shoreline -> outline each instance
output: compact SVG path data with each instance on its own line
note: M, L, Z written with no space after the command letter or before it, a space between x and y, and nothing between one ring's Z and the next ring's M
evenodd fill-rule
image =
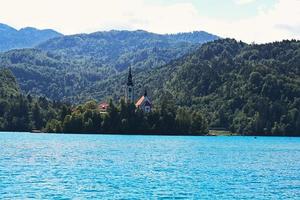
M151 132L147 133L140 133L142 132L137 133L119 132L104 132L84 133L60 133L42 132L22 131L0 131L1 135L1 132L6 133L24 133L41 134L45 134L64 135L105 135L134 136L184 136L203 137L256 137L282 137L299 138L298 136L284 135L258 135L260 134L254 135L242 135L233 133L227 134L216 134L210 133L205 135L193 134L172 133L155 133Z
M50 132L45 132L38 130L34 130L30 131L0 131L1 134L1 132L14 133L23 133L42 134L46 134L65 135L124 135L131 136L129 135L136 136L134 135L139 136L200 136L204 137L205 136L209 137L226 136L244 136L242 135L231 133L226 134L222 133L221 134L215 131L211 132L207 134L194 134L174 133L169 133L153 132L133 131L129 132L125 131L103 132L81 132L75 133L77 132L68 133L64 132L60 133Z

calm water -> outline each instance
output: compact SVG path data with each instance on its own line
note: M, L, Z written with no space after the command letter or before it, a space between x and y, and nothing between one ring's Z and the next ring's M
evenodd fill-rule
M148 136L116 136L94 135L55 135L20 133L0 133L0 199L26 199L30 198L47 199L198 199L300 199L300 138L267 138L259 137L255 139L251 137L170 137Z

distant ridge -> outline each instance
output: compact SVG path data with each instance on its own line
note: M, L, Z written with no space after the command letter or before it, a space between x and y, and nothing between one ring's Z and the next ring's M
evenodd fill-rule
M191 32L184 32L173 34L167 34L166 36L171 39L175 39L178 41L186 42L199 43L204 43L212 41L218 39L222 39L218 36L204 31L195 31Z
M134 68L142 68L146 67L153 68L167 63L171 60L178 58L187 53L193 50L200 45L209 41L220 39L218 36L201 31L173 34L158 34L142 30L129 31L127 30L113 30L109 31L101 31L88 34L82 34L70 35L51 39L37 46L36 48L54 53L62 54L62 55L75 58L79 58L92 59L94 63L113 66L116 70L121 71L130 66ZM147 65L141 63L148 59ZM152 56L152 60L148 58Z
M166 35L152 33L140 30L134 31L119 31L113 30L111 31L97 32L89 34L81 34L64 36L50 39L36 46L35 49L21 49L8 51L4 53L0 53L0 67L6 67L10 69L16 77L22 90L27 93L46 96L54 100L65 100L77 103L83 100L80 95L84 91L89 90L98 83L111 80L115 75L126 73L129 66L135 71L143 71L157 68L194 51L206 41L208 37L211 37L211 41L218 39L219 37L202 32L182 33L178 34ZM117 85L114 83L108 83L104 88L97 88L97 92L106 96L111 94L118 95L118 92L106 90Z
M47 29L41 30L31 27L26 27L19 30L16 29L5 24L0 23L0 52L2 52L14 49L27 48L31 48L41 43L53 38L62 36L64 35L60 33L51 29Z

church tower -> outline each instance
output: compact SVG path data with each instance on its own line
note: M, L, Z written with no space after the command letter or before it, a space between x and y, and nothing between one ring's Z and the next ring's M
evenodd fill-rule
M129 67L129 70L127 83L126 87L125 96L126 102L129 102L134 103L134 85L132 79L131 67Z

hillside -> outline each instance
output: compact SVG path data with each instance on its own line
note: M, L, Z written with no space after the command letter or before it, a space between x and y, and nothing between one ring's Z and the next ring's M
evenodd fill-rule
M43 30L39 30L35 28L29 27L23 28L19 30L17 30L7 25L3 24L0 23L0 52L2 52L14 49L27 48L31 48L49 39L62 36L62 34L50 29Z
M145 86L157 107L165 98L179 106L201 111L209 122L211 128L221 128L248 135L280 135L284 134L294 136L300 134L300 41L285 41L259 45L250 45L230 39L226 39L204 44L194 52L179 59L172 61L168 64L151 70L135 70L134 75L137 96L142 95ZM126 80L126 74L121 74L107 81L95 84L92 88L83 92L84 96L93 95L97 99L101 99L111 92L122 95L123 91L121 86ZM97 90L97 88L105 88L105 90Z
M201 110L209 120L211 127L218 127L229 129L235 132L246 134L278 134L287 133L292 136L300 133L300 41L286 41L260 45L249 45L233 40L227 39L205 44L195 52L183 58L161 67L153 72L137 74L138 80L145 80L137 84L144 85L148 85L152 91L152 95L156 101L163 98L167 95L167 98L174 100L178 105L191 107L196 110Z
M168 102L172 105L177 105L183 107L188 107L192 110L201 112L209 122L211 128L222 128L243 134L276 135L299 135L300 127L300 41L292 40L259 45L250 45L230 39L224 39L201 45L194 51L187 54L164 65L159 65L154 68L144 67L137 67L133 69L136 97L140 96L146 87L156 107L160 107L161 102ZM44 94L54 99L62 99L77 103L86 101L90 99L95 99L99 101L111 98L117 101L124 95L123 87L126 81L127 70L119 71L112 66L101 65L95 68L97 64L84 59L77 59L71 56L63 56L55 51L47 53L41 50L28 49L4 53L0 57L3 66L9 66L21 82L21 88L36 94Z
M120 76L126 76L127 69L130 65L136 71L155 68L163 65L192 51L203 41L207 41L210 36L212 40L218 37L203 32L183 33L176 35L161 35L150 33L143 31L110 31L62 37L52 39L38 46L39 49L30 49L14 50L0 54L0 67L7 67L13 72L17 79L22 90L32 94L46 96L52 99L57 100L69 101L74 103L83 102L91 98L112 96L119 97L118 91L107 90L111 85L95 89L95 86L113 80L113 77ZM89 91L93 90L91 94L83 95L83 91ZM114 86L121 90L120 84L118 87L115 81ZM101 92L101 96L96 94Z
M44 127L49 120L55 119L59 119L63 118L69 111L68 106L57 102L49 102L46 98L42 97L37 98L30 95L25 96L21 94L17 83L14 76L9 70L5 69L0 69L0 131L30 131L34 129L40 129Z
M20 94L19 88L16 82L15 78L9 70L4 69L0 69L0 97L5 98L7 98L11 96L16 96Z
M83 34L67 36L50 40L37 46L37 48L47 51L60 54L67 57L71 57L77 59L85 59L97 64L101 64L114 67L117 71L122 71L130 66L134 68L152 68L166 64L171 60L178 58L192 50L200 44L218 39L220 37L204 32L183 33L171 35L164 35L156 34L140 30L137 31L118 31L98 32L90 34Z

